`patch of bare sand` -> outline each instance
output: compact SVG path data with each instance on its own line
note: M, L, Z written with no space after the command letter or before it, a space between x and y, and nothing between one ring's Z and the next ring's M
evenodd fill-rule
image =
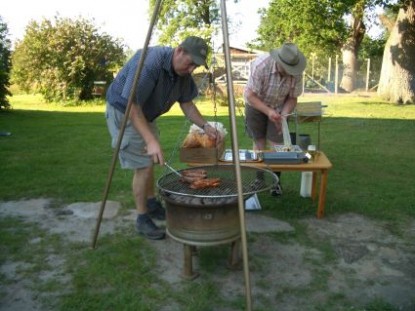
M396 236L388 231L385 223L376 222L356 214L346 214L318 220L313 218L301 220L312 243L303 244L294 238L295 230L290 224L265 216L260 212L247 212L246 222L248 235L249 275L254 308L266 308L271 306L276 310L309 310L325 303L331 296L341 296L344 301L353 302L358 308L378 297L394 306L399 310L415 311L415 221L407 228L402 228L403 236ZM100 203L83 202L57 208L51 208L52 200L45 199L0 202L0 217L19 217L25 221L37 223L52 234L59 234L69 242L91 242L93 231L95 227ZM9 261L2 264L0 271L7 281L0 285L0 292L5 293L0 299L0 310L46 310L40 305L39 298L41 294L22 273L31 263ZM227 257L219 261L213 271L203 271L199 264L203 251L193 258L194 269L201 272L200 278L190 282L197 282L205 278L213 280L226 298L244 297L245 291L245 278L242 270L233 271L227 268ZM186 281L181 278L183 263L183 246L171 238L165 240L151 242L158 255L157 269L161 278L173 286L181 286ZM132 226L135 219L135 211L119 214L120 204L108 201L101 226L100 234L110 234L115 230L123 226ZM70 286L71 276L59 274L66 260L58 255L49 256L51 270L41 272L40 278L52 278ZM281 240L276 238L281 231L294 237ZM326 254L324 245L328 245L331 250ZM340 305L332 310L343 310ZM31 243L41 242L34 239Z
M315 247L302 245L294 241L281 243L268 233L288 232L295 230L288 224L256 213L247 215L247 230L250 237L248 248L250 272L249 276L252 295L257 307L275 306L275 310L308 310L325 303L329 297L338 296L360 308L378 298L400 310L415 311L415 266L414 223L403 231L406 238L395 236L386 229L386 224L376 222L356 214L348 214L322 219L311 218L302 221ZM180 274L183 269L183 250L179 243L170 238L160 244L154 244L159 254L159 267L161 277L171 283L179 285L181 281ZM207 275L202 273L200 278L207 277L215 280L224 296L234 298L244 294L246 281L242 271L230 271L226 269L226 258L222 259L214 273ZM193 265L198 271L198 256L193 256ZM326 254L322 251L328 244L332 250ZM342 304L332 310L342 310Z

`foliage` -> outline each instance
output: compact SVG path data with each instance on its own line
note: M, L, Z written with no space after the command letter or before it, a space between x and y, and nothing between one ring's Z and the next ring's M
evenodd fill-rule
M386 41L385 37L375 38L371 38L367 35L365 35L359 49L359 67L361 71L364 63L365 64L368 58L370 59L370 63L371 81L379 81L380 72L382 61L383 52Z
M377 14L374 7L388 5L392 1L384 0L351 0L343 1L335 0L313 1L296 1L295 6L291 0L272 0L269 8L262 12L263 19L258 30L259 38L250 45L254 47L268 49L277 47L288 41L295 42L310 60L310 64L316 59L324 60L334 56L342 54L342 76L341 87L351 92L359 83L357 79L359 67L370 57L372 61L371 68L381 68L380 45L384 45L386 41L383 37L372 39L365 35L366 29L376 25ZM376 70L372 76L378 78L380 73ZM313 68L314 75L319 68ZM323 63L323 68L328 64Z
M272 0L268 9L262 11L262 20L258 30L258 39L249 44L253 47L268 49L276 47L287 41L296 42L306 55L314 54L318 56L325 56L339 54L349 35L351 29L347 22L350 16L356 16L362 13L362 6L364 6L365 12L366 23L374 23L374 10L375 0L370 0L366 1L354 0L343 1L335 0L313 1L296 1L295 6L291 0Z
M8 89L10 85L11 58L11 42L8 38L8 29L7 24L3 22L1 15L0 18L0 110L7 108L11 105L6 97L12 95Z
M283 0L272 0L268 9L261 12L262 18L258 31L259 37L254 43L250 44L258 48L269 49L279 46L285 42L289 41L294 42L303 50L306 55L313 53L324 54L336 54L344 41L347 33L347 26L342 18L347 10L347 4L343 1L324 0L322 1L309 1L305 0L301 1Z
M386 40L385 38L377 38L373 39L366 35L363 40L360 49L360 53L359 55L361 59L370 58L377 58L382 56Z
M113 40L108 34L100 33L91 21L81 18L75 20L56 17L53 21L45 19L40 22L32 21L28 24L23 40L17 43L13 58L13 77L15 81L22 89L39 91L47 101L72 99L77 100L91 100L94 81L98 80L108 82L112 80L113 73L124 61L123 45L117 40Z
M188 35L196 35L209 40L218 28L219 22L219 8L216 0L165 0L162 5L157 26L159 33L159 37L158 39L161 44L167 44L171 45L179 43ZM150 0L150 7L154 8L156 0Z

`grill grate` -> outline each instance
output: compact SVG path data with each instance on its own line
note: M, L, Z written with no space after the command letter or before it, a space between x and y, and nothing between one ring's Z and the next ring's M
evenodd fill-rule
M157 185L162 194L173 194L187 196L207 198L215 198L236 197L238 194L236 177L234 165L217 165L213 166L206 166L190 168L185 170L192 170L203 169L207 171L207 178L220 178L221 181L219 187L200 189L193 189L189 187L189 184L180 181L180 177L173 173L169 173L163 176L158 180ZM271 189L276 183L278 178L272 171L246 166L241 166L241 178L243 195L246 196ZM183 171L182 169L179 173Z

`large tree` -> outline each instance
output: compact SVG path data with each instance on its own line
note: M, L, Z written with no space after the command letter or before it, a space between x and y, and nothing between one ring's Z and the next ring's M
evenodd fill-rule
M87 100L92 98L92 92L95 80L100 80L108 82L112 80L112 72L115 66L121 65L124 60L123 44L106 34L99 32L92 22L81 18L75 20L56 17L53 21L45 19L40 22L31 21L28 25L23 40L17 43L13 58L13 76L16 82L24 89L33 89L43 94L46 100Z
M358 51L365 34L366 27L364 23L368 11L373 9L375 0L325 0L317 1L299 0L294 2L290 0L272 0L269 9L263 12L263 19L258 30L259 38L257 44L266 48L278 46L284 42L289 41L297 43L308 57L313 56L321 59L331 55L341 53L343 62L343 76L341 82L341 87L349 92L355 88L357 67ZM345 21L348 16L348 23Z
M159 43L164 44L173 45L178 43L185 37L189 35L197 35L205 39L211 39L212 35L217 31L219 23L219 12L218 1L214 0L166 0L162 2L161 11L159 15L157 27L158 33L158 39ZM153 8L156 0L150 0L150 8Z
M262 18L258 31L258 39L251 44L254 47L267 50L280 46L285 42L295 42L307 56L312 55L321 56L327 54L335 54L347 36L347 30L346 25L342 17L346 11L346 7L343 1L338 1L326 0L316 1L300 0L296 1L288 0L271 0L268 9L262 10L261 14Z
M357 73L357 67L358 51L366 32L366 28L364 21L365 10L369 3L367 0L357 0L353 5L351 9L349 30L347 39L343 44L341 49L343 64L343 73L340 85L341 88L348 92L352 91L355 89Z
M415 0L406 0L401 3L397 18L391 31L385 47L379 84L378 89L378 94L383 98L392 102L404 104L415 103L415 12Z
M8 88L10 85L10 78L11 62L10 58L11 52L11 42L8 36L8 29L7 24L3 22L1 15L0 18L0 110L7 108L10 106L7 96L11 95L11 94Z

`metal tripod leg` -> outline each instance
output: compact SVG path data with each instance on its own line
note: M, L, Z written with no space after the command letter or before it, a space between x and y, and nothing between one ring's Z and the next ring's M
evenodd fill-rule
M252 304L251 289L249 269L247 243L245 220L245 207L242 188L241 171L240 163L238 154L239 150L236 121L235 108L236 107L235 102L234 95L231 63L229 41L229 34L227 25L226 0L221 0L221 15L224 45L224 50L226 69L226 77L229 105L229 109L232 131L232 143L233 157L235 168L235 174L237 183L238 195L238 202L242 251L245 284L246 310L248 311L252 310Z
M148 31L144 46L142 50L142 56L140 57L132 86L129 96L128 103L124 117L119 133L116 146L114 150L112 161L107 179L103 197L101 204L100 209L98 216L95 230L92 243L92 248L96 248L96 244L103 215L108 195L112 180L112 178L118 158L118 156L122 139L129 116L132 104L132 100L135 96L135 92L138 82L144 63L148 47L156 20L156 18L160 12L161 4L162 0L157 0L154 9L151 22Z

